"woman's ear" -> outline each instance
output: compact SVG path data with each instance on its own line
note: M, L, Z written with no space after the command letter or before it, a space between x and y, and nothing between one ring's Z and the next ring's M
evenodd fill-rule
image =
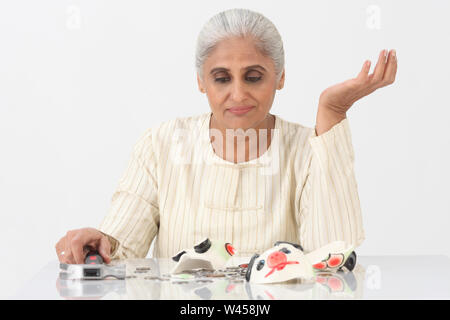
M283 69L283 72L280 79L278 83L277 89L280 90L284 87L285 75L285 69Z
M205 89L204 88L201 80L198 73L197 74L197 79L199 90L203 93L205 93Z

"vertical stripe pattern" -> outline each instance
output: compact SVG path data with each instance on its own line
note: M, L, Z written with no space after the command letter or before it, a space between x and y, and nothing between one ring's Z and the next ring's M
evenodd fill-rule
M354 171L354 154L348 120L343 120L318 137L313 129L276 117L275 126L275 135L267 151L258 157L246 162L236 163L228 162L215 154L210 143L209 126L211 112L199 115L167 121L154 128L147 129L134 146L128 165L112 197L109 211L98 229L108 236L112 244L112 259L142 258L147 255L151 242L155 240L154 257L170 257L184 249L192 247L206 237L232 243L239 255L250 255L263 252L279 240L300 243L306 251L311 251L335 240L343 240L355 246L360 245L364 239L361 211ZM181 131L181 135L175 139L174 133ZM186 161L180 161L177 154Z

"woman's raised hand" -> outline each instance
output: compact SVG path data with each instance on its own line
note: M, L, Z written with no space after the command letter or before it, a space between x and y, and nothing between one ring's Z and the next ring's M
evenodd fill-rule
M356 77L332 86L323 91L320 96L318 112L316 124L316 132L320 134L330 129L333 125L346 117L346 113L355 102L363 97L368 95L379 88L392 84L395 80L397 69L397 59L395 49L390 51L386 50L382 50L379 55L378 60L373 73L369 75L370 65L370 60L366 60L360 72Z

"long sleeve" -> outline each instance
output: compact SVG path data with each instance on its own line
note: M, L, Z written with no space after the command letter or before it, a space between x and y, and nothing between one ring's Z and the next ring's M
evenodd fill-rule
M307 253L335 240L341 240L358 247L365 238L362 220L361 210L354 170L354 155L348 119L346 118L318 137L315 132L308 138L309 146L309 158L306 178L302 185L297 186L296 198L296 220L300 228L300 242Z
M152 145L152 130L148 129L140 138L135 145L127 167L119 182L118 186L113 194L108 214L103 220L99 228L100 231L108 236L112 245L111 259L145 258L151 243L158 231L159 225L159 212L158 201L155 154Z

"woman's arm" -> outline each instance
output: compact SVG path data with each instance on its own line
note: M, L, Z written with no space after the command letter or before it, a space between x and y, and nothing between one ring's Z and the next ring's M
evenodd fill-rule
M342 240L357 247L362 243L365 237L362 220L361 210L354 170L354 155L348 119L343 119L326 132L319 136L314 134L309 138L307 152L309 158L307 164L307 174L303 185L297 187L296 218L300 233L300 243L308 253L333 241Z
M159 214L156 171L156 164L152 141L151 129L148 129L135 145L127 167L112 197L111 203L108 215L104 218L100 226L99 230L108 236L111 243L112 248L111 259L145 258L150 247L151 243L158 231L159 225Z
M335 240L342 240L356 247L361 244L365 237L362 221L361 210L354 170L354 153L348 121L346 113L356 101L378 89L393 83L395 79L397 68L397 60L395 50L391 50L388 56L388 50L381 50L379 57L373 73L369 76L370 61L366 61L357 77L327 88L320 96L314 136L309 138L310 147L308 172L303 185L297 187L297 201L296 220L300 227L300 242L306 251L314 250Z

